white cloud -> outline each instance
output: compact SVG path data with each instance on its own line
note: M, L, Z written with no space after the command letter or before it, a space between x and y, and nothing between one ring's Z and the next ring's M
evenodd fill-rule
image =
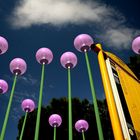
M34 78L31 74L27 74L26 76L23 75L18 77L18 79L17 79L19 83L21 83L25 86L35 86L39 85L39 84L38 80ZM13 77L12 77L8 75L4 75L5 78L10 81L13 82Z
M132 28L127 27L125 17L117 11L117 10L107 6L107 5L103 3L99 3L98 1L94 1L86 0L88 1L74 0L20 0L20 1L14 9L9 21L16 28L26 28L35 25L49 24L57 27L60 26L69 24L73 24L77 25L82 24L92 23L101 35L98 37L104 38L105 42L106 40L107 45L114 46L114 48L119 49L129 49L128 45L131 41L133 37L137 35L140 30L139 30Z
M48 23L54 25L60 25L70 23L78 24L80 23L84 23L88 21L100 22L104 16L108 15L109 13L107 9L102 5L99 5L99 4L95 2L91 4L90 2L86 2L86 3L79 0L70 0L72 1L64 0L58 0L60 1L52 0L32 0L26 1L28 0L22 0L15 8L12 18L14 22L13 23L14 26L23 27L27 27L36 24L46 24Z
M103 17L109 15L107 14L111 14L109 12L104 5L99 5L98 3L94 2L95 3L87 2L82 2L79 0L58 0L60 1L54 0L22 0L17 6L14 10L13 15L13 23L15 26L22 27L27 27L36 24L45 24L60 25L69 23L78 24L84 23L88 21L97 22L101 21L103 18Z
M118 50L126 49L131 48L131 44L132 40L136 35L136 33L137 35L139 31L140 32L139 30L136 31L135 29L124 27L119 27L116 29L111 28L106 31L105 35L99 37L102 39L110 46L108 47L111 47Z
M30 74L29 74L25 76L23 76L23 75L18 78L19 81L22 82L27 85L33 86L37 86L39 83L37 79L33 78L34 77Z

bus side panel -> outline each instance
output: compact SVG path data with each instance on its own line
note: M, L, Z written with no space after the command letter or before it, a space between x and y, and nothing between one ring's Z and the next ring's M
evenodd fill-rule
M125 99L127 104L130 115L133 123L137 138L139 139L137 140L140 140L140 83L132 77L125 71L119 67L116 68L120 81L124 94Z

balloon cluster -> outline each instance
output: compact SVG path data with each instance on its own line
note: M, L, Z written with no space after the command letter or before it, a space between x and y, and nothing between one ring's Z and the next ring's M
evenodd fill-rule
M97 127L99 135L99 140L103 139L102 127L101 125L96 97L90 66L88 57L87 52L91 50L91 47L94 43L92 37L87 34L79 34L74 40L74 46L78 51L83 52L84 52L85 56L90 84L92 94L93 98L93 102L95 110L97 125ZM42 103L42 99L44 80L44 73L45 65L49 64L51 63L53 59L53 55L52 51L48 48L40 48L36 53L36 59L38 63L42 65L41 81L40 86L37 115L36 123L35 134L34 140L38 140L39 135L40 121L41 107ZM72 140L73 137L72 132L72 114L71 87L71 76L70 72L72 68L74 68L77 64L77 56L72 52L66 52L62 54L60 58L60 62L63 67L68 70L68 116L69 124L68 122L69 128L69 140ZM2 140L4 140L4 137L8 120L11 106L13 98L17 77L24 74L25 73L27 69L27 65L25 61L21 58L14 58L10 63L9 68L10 66L10 70L14 75L14 80L12 88L8 105L3 125L0 138ZM21 106L24 112L25 110L25 116L23 125L22 130L20 136L20 140L22 140L22 138L26 121L28 113L33 111L35 108L35 104L33 100L29 99L24 99L21 105ZM56 114L52 114L49 118L49 123L54 129L54 140L56 139L56 128L60 126L62 122L62 119L60 115ZM85 120L79 120L75 123L75 127L77 131L82 133L83 137L83 140L85 139L84 134L84 133L88 128L89 126L87 121ZM8 49L8 43L6 39L4 37L0 36L0 55L5 54ZM132 43L132 49L136 54L140 54L140 37L137 37ZM8 85L6 81L1 79L0 80L0 94L5 94L8 90Z
M8 43L6 39L4 37L0 36L0 55L4 54L4 52L5 54L8 49ZM6 93L8 89L8 85L6 81L1 79L0 80L0 94L2 94Z

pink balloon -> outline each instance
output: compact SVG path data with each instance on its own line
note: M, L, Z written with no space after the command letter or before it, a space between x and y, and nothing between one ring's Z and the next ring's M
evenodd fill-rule
M47 64L51 63L52 59L53 61L53 54L51 50L47 48L40 48L36 53L36 59L40 64L44 64L42 63Z
M135 38L132 43L132 49L136 54L140 54L140 36L136 38Z
M6 93L8 89L8 85L6 81L1 79L0 80L0 94L2 94Z
M75 124L75 128L78 132L87 131L89 127L89 125L87 121L85 120L78 120Z
M8 49L8 43L6 39L1 36L0 37L0 54L1 54L5 53Z
M72 52L67 52L63 53L60 59L61 65L65 68L74 68L76 66L77 62L77 56Z
M26 62L22 59L20 58L17 58L13 59L10 63L10 71L15 74L20 75L24 74L26 72L27 66Z
M49 118L49 124L53 127L59 127L61 125L62 121L62 119L60 115L56 114L52 114Z
M87 34L81 34L77 36L74 41L74 45L77 50L81 52L87 51L90 50L90 46L94 43L92 37Z
M29 99L25 99L24 101L23 99L21 106L23 110L23 111L28 112L32 112L34 110L35 106L35 104L33 100Z

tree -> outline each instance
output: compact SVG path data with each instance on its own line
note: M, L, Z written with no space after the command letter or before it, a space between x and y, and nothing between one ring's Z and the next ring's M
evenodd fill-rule
M60 140L67 140L68 138L68 102L66 98L55 99L55 97L47 107L42 107L41 113L40 132L39 136L39 140L46 140L44 139L52 140L53 138L53 128L49 125L48 120L49 116L54 113L58 114L62 116L62 124L57 130L57 139ZM81 101L79 99L75 98L72 99L72 103L73 113L72 111L73 119L73 140L82 140L82 135L77 132L74 127L75 122L80 119L84 119L88 121L89 124L89 128L87 132L85 132L85 135L86 139L93 139L98 140L98 135L95 118L94 109L92 103L91 105L87 99L85 99ZM114 140L111 128L111 126L107 109L107 106L105 100L101 101L98 101L99 109L100 114L102 123L103 131L105 140ZM36 121L37 109L36 110L28 114L27 120L23 137L23 140L34 140L35 125ZM19 121L18 126L19 134L20 134L24 118L24 116L23 115ZM17 140L19 140L19 136L18 134Z
M128 65L130 68L138 78L139 80L140 78L140 55L136 55L138 56L131 56L130 59L130 63L128 63Z

